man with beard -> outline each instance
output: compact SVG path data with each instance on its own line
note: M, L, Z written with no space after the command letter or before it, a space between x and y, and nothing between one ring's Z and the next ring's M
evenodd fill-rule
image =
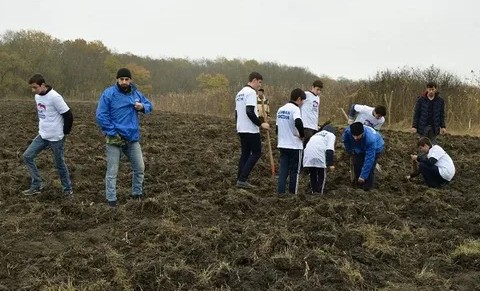
M427 137L431 140L432 144L436 144L436 139L437 135L446 133L446 129L444 115L445 117L444 108L444 100L439 96L439 92L437 90L437 85L433 82L428 82L426 92L418 98L415 107L411 131L412 133L416 133L421 137Z
M105 180L106 186L106 198L110 206L117 207L116 184L116 180L119 166L120 158L122 151L130 161L133 172L132 185L132 198L140 201L143 197L144 163L142 151L139 142L140 137L139 118L139 113L148 114L153 110L153 106L149 100L142 94L132 82L131 72L126 68L122 68L118 70L116 77L117 83L105 89L100 98L96 113L96 117L97 123L106 137L107 168Z

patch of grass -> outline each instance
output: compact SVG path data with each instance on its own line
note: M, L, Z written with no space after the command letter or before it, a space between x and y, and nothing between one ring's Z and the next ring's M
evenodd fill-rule
M455 259L462 256L470 257L471 256L480 256L480 240L466 240L465 242L461 244L451 253L451 258Z
M348 280L349 281L355 284L359 283L363 283L364 279L360 271L359 267L355 266L354 264L347 260L343 260L340 267L341 272L345 275Z
M360 230L364 237L365 241L363 244L366 248L376 252L379 252L383 254L389 254L393 252L393 247L388 243L387 239L383 237L380 233L379 227L372 225L361 226Z

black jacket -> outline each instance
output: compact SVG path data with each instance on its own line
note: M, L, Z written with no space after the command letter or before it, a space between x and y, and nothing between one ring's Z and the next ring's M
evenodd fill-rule
M431 100L425 95L418 97L415 107L413 119L412 127L417 129L417 132L422 135L426 134L425 130L427 126L431 125L436 135L440 134L440 128L446 128L445 124L444 101L437 92L435 97Z

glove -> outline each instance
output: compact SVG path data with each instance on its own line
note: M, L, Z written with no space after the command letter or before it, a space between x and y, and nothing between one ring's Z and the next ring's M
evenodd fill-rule
M121 147L125 146L126 145L126 141L117 134L118 135L112 136L106 136L106 143L110 145Z

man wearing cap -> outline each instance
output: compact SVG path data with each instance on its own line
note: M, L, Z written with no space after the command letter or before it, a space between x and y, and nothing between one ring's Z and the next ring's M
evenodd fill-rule
M384 141L381 135L374 129L359 122L354 122L346 128L342 136L342 139L346 153L353 156L353 166L354 178L360 187L367 191L373 187L374 177L374 171L377 160L379 156L383 151L384 147Z
M136 200L141 200L143 196L144 164L142 151L139 143L140 137L139 119L138 113L148 114L153 110L153 106L149 100L142 94L132 82L131 72L126 68L122 68L118 70L116 77L117 83L105 89L100 98L96 113L96 117L97 123L106 137L107 167L105 180L106 184L106 197L109 205L113 207L117 207L116 185L116 181L121 153L123 152L129 160L133 171L132 186L132 197Z

